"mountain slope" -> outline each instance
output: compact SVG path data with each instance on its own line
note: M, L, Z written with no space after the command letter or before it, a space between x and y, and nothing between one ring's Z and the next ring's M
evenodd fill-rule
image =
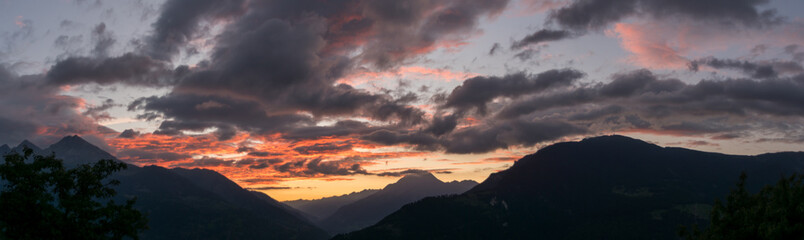
M176 173L182 171L199 171L182 169L169 169L154 166L134 167L113 176L122 182L117 188L119 196L130 197L137 197L136 207L148 215L150 228L141 235L143 239L327 239L326 233L303 220L295 217L281 209L267 204L261 204L259 199L242 196L238 191L223 186L228 185L228 179L213 179L209 181L200 181L192 176L188 178Z
M2 144L4 145L0 146L0 155L4 155L10 152L11 150L11 148L6 144Z
M23 141L15 147L10 150L11 151L16 152L22 154L23 152L24 147L27 147L33 150L33 152L38 154L42 152L42 149L37 146L29 141L27 140L25 140Z
M116 159L114 156L86 141L79 136L73 135L75 136L68 136L63 138L42 151L44 154L56 153L58 158L63 160L65 167L72 167L83 164L93 163L101 159Z
M413 174L405 176L395 183L390 184L381 190L364 198L343 206L330 216L319 223L320 226L331 233L343 233L359 229L370 225L376 223L385 216L397 210L402 206L425 197L461 193L475 186L477 183L473 181L452 182L446 183L441 181L429 173L423 173L419 174Z
M780 177L804 170L804 153L783 153L754 156L739 156L702 152L679 148L664 148L638 140L620 136L607 136L587 139L580 142L557 143L519 160L509 169L492 175L482 183L463 194L456 196L429 198L406 206L385 218L377 224L362 230L337 236L333 239L677 239L676 230L679 225L706 224L713 199L725 197L743 171L748 173L748 189L757 190L763 185L775 183Z
M333 214L338 209L343 206L364 198L379 191L375 189L367 189L359 192L355 192L338 196L327 197L319 199L309 200L295 200L282 202L285 204L311 216L317 221L319 221Z
M281 225L296 226L303 226L303 231L323 235L327 235L322 231L313 226L304 215L289 207L275 200L266 194L256 193L242 188L235 183L219 173L211 170L203 169L193 169L173 168L172 171L188 179L198 187L216 194L233 205L248 209L254 214L258 216L271 216L266 219Z
M145 213L149 220L149 229L140 234L141 239L308 239L313 240L329 238L326 233L305 220L289 212L287 207L276 202L261 198L242 188L219 173L209 170L167 169L155 166L138 167L130 164L127 169L116 173L109 178L118 180L122 183L114 188L117 190L116 202L137 197L136 208ZM68 136L40 152L46 154L55 153L56 158L63 159L66 166L75 166L79 164L95 162L101 159L117 159L110 154L76 136ZM26 141L16 148L25 145L32 148L36 146Z

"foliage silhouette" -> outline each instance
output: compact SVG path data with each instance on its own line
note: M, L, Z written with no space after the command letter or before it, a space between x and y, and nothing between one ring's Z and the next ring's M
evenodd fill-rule
M0 167L0 175L3 187L0 195L0 239L122 239L126 237L138 239L138 232L147 228L147 219L138 211L133 208L136 199L129 199L123 204L117 204L111 199L117 192L111 187L119 184L118 180L110 180L104 184L104 179L116 172L127 168L126 164L113 160L101 160L93 164L80 165L74 168L65 168L61 160L57 159L52 154L48 156L35 155L31 149L25 148L22 155L13 152L5 156L5 161ZM106 201L104 205L101 201Z
M731 240L754 239L804 239L804 186L803 182L804 176L794 174L788 178L783 177L776 185L763 187L757 194L750 194L746 189L746 174L742 173L736 187L726 198L726 203L716 199L710 217L710 225L704 230L700 230L694 225L691 230L682 227L678 233L685 239L706 240L727 239Z

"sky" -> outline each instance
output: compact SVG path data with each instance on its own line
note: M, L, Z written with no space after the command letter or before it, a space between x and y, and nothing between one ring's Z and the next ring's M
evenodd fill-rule
M246 188L262 191L279 200L318 198L385 186L407 173L431 172L443 180L484 180L489 174L506 169L518 159L552 143L618 133L666 146L734 154L754 155L770 152L804 150L804 31L803 0L237 0L0 0L0 112L0 144L15 145L25 139L44 147L67 135L79 135L127 162L138 165L214 169Z

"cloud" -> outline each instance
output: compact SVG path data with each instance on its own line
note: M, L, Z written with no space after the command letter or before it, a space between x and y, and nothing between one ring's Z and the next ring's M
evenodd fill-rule
M310 174L338 175L340 175L368 174L359 164L355 163L349 165L343 166L341 162L324 162L320 159L314 159L307 162L305 173Z
M106 58L82 57L71 57L58 62L47 71L47 82L54 85L74 85L90 83L94 83L105 85L121 82L132 85L151 86L167 86L173 84L176 76L187 70L186 67L181 67L174 70L168 68L166 64L155 60L149 57L130 53L118 57Z
M416 175L427 174L431 172L427 170L415 169L405 169L407 170L388 172L382 172L375 174L378 176L384 176L397 177L409 175Z
M544 42L555 41L564 39L572 37L572 32L565 30L558 30L542 29L538 31L525 37L524 38L513 43L511 47L513 49L520 49L529 45L536 44Z
M563 137L587 133L586 129L566 122L549 120L541 121L514 120L493 124L476 126L463 129L455 132L446 138L442 143L446 152L451 153L465 154L470 153L483 153L515 146L521 146L528 147L538 143L556 140Z
M536 75L529 75L522 73L507 75L503 77L478 77L467 79L459 86L454 89L447 97L444 107L449 107L464 111L470 108L476 108L478 112L482 113L486 112L486 104L498 97L515 97L547 90L553 88L558 88L567 86L585 75L578 71L570 69L561 69L559 70L551 70L540 73Z
M382 129L384 130L379 130L363 136L362 135L361 139L384 145L389 145L408 144L413 146L417 149L424 150L436 150L438 146L438 139L435 137L429 134L417 132L395 131L388 130Z
M371 63L381 69L387 69L419 54L430 52L440 46L447 46L460 44L460 39L468 37L475 33L478 22L481 17L495 15L502 11L508 4L507 0L494 1L480 0L450 0L448 1L413 1L389 3L384 1L365 1L364 16L367 21L373 21L371 28L371 34L363 48L362 60Z
M434 116L430 125L423 131L431 133L436 136L440 136L453 131L457 127L459 116L454 114L444 116Z
M153 31L151 35L147 37L144 51L150 57L156 59L165 61L169 60L176 54L191 40L195 39L198 35L201 23L221 20L238 15L243 14L246 1L240 0L168 0L162 5L160 15L155 23L153 23Z
M113 36L112 33L107 30L105 23L100 23L93 29L92 34L92 38L95 45L91 52L95 55L100 57L104 57L108 55L109 48L113 46L116 42L116 40Z
M176 163L171 166L176 167L187 167L191 168L196 167L217 167L230 166L236 161L232 160L226 160L218 158L204 156L199 159L194 159L189 162Z
M621 39L621 44L624 49L634 54L631 60L640 66L655 68L683 68L687 66L689 61L681 55L687 50L688 46L673 46L667 41L674 38L666 38L664 33L660 33L662 30L671 31L652 24L639 24L617 23L613 30L617 37Z
M147 150L141 149L121 149L117 154L117 156L127 160L130 162L139 163L148 163L169 162L173 162L177 161L190 159L192 156L188 154L179 153L171 152L163 152L152 149Z
M685 55L704 50L725 49L723 42L732 42L736 39L752 39L748 35L761 35L773 29L788 29L783 32L795 32L799 27L776 14L775 9L766 9L768 0L741 0L737 1L715 0L696 1L690 0L573 0L560 7L550 10L543 29L539 30L512 44L512 49L520 49L527 45L578 37L591 32L602 32L620 38L622 47L633 54L628 60L642 67L682 69L687 67L688 60ZM520 59L528 59L525 51L519 54Z
M296 148L292 149L301 154L308 155L314 154L331 153L336 153L348 150L351 150L353 146L350 144L346 144L324 143L317 143L313 145L294 147Z
M117 136L120 138L124 138L131 139L135 138L141 134L141 133L132 129L126 129Z
M5 65L0 64L0 83L3 87L0 91L0 112L5 113L0 119L0 129L4 130L0 141L10 144L15 144L25 139L30 140L38 144L47 144L52 143L67 135L79 135L91 137L104 135L114 132L97 124L95 120L81 112L86 105L83 99L71 96L61 95L59 88L45 84L46 80L41 74L20 76L7 69Z
M106 110L121 105L113 103L115 102L111 99L107 99L99 106L93 106L87 107L85 111L82 114L91 118L98 122L107 120L111 120L113 119Z
M315 159L292 161L286 162L280 165L276 165L272 168L278 172L287 174L290 176L309 177L330 175L341 176L361 174L365 175L369 174L366 170L361 167L360 164L347 161L325 161L321 158L315 158Z
M776 15L774 10L761 10L760 6L768 3L768 0L739 0L735 1L723 0L708 0L704 1L690 0L576 0L570 4L551 12L548 19L562 27L579 31L594 30L600 30L612 24L631 16L646 16L658 19L688 18L705 23L713 23L730 27L738 26L757 27L767 27L778 23L782 20Z
M489 55L493 55L497 52L501 50L500 49L503 47L498 43L494 43L489 51Z
M268 186L264 187L252 187L246 188L249 190L282 190L293 189L292 187L280 186Z
M689 67L691 71L698 71L701 66L707 66L716 69L734 69L740 71L749 77L761 79L766 78L775 78L782 74L787 75L793 75L803 73L804 69L799 62L789 61L778 61L754 62L743 60L743 61L731 59L720 59L711 57L691 61Z

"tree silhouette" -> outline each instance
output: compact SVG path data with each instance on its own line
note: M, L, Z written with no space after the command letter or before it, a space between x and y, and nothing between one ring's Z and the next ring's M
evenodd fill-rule
M146 229L147 219L138 211L132 208L136 199L129 199L123 204L117 204L111 199L116 193L112 186L119 184L118 180L109 180L106 184L102 181L114 172L127 168L126 164L112 160L101 160L93 164L80 165L74 168L66 169L60 160L53 155L48 156L34 155L31 149L25 148L22 155L14 153L5 156L5 162L0 167L0 175L3 187L0 193L0 239L120 239L127 237L138 239L137 232ZM107 201L103 205L100 201Z
M710 226L703 231L694 226L691 231L683 228L679 231L680 235L686 239L706 240L723 239L735 240L762 239L804 239L804 183L804 176L795 174L788 178L783 178L774 186L766 186L756 194L749 193L745 188L746 174L742 173L736 188L727 196L725 205L720 200L716 200L710 216Z

